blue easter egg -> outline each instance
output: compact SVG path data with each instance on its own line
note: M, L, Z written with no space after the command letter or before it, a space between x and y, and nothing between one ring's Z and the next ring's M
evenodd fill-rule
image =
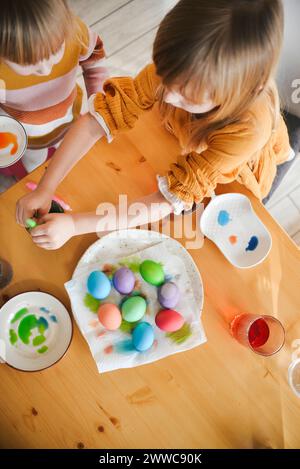
M134 346L137 351L143 352L149 349L150 349L153 344L154 340L154 333L153 328L149 323L145 322L140 322L135 328L133 331L132 337L132 341Z
M89 276L87 282L87 287L88 291L94 298L99 299L99 300L104 299L110 294L111 288L111 284L109 280L105 274L103 272L99 271L93 271Z

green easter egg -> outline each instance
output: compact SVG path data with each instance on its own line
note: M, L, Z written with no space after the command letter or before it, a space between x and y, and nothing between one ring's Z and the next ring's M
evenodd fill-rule
M164 272L160 264L155 262L151 260L146 260L141 263L140 268L140 273L143 278L146 282L151 284L155 286L159 286L163 284L164 282Z
M122 314L123 319L128 322L132 323L133 322L139 321L144 315L146 311L147 305L145 299L139 296L133 296L124 301L121 308Z

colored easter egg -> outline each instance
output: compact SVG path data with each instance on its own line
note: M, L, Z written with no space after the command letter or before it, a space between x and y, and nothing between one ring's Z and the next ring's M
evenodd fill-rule
M133 296L124 301L121 308L122 312L123 319L127 321L128 322L135 322L140 320L144 315L146 311L147 305L145 299L139 296Z
M98 318L101 323L106 329L111 330L115 330L119 328L121 324L122 320L121 312L115 304L108 303L106 304L100 305L99 309L98 310Z
M168 332L174 332L178 330L182 327L184 323L184 319L182 315L176 311L171 309L166 309L161 311L156 315L155 320L157 326L162 330Z
M115 288L119 293L127 295L133 291L135 283L135 277L133 273L129 268L123 267L116 271L113 277L113 284Z
M177 304L179 300L180 296L179 290L176 284L172 282L167 282L161 286L158 291L158 299L160 303L163 307L167 309L171 309L175 307Z
M87 287L88 291L94 298L99 299L103 299L107 297L110 293L111 289L111 284L109 280L105 274L103 272L99 271L93 271L89 276L87 282Z
M155 286L160 286L164 281L164 273L162 268L160 264L151 260L146 260L141 263L140 268L140 273L143 278L146 282L151 284Z
M154 338L154 333L153 328L149 323L145 322L142 322L137 325L133 331L132 338L132 342L135 349L141 352L145 351L149 349L150 349L153 344Z

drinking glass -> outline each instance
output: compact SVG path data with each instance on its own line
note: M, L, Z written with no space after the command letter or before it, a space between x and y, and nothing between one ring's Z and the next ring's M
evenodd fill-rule
M241 314L234 318L230 325L230 329L233 336L239 343L249 348L256 353L265 356L270 356L278 352L283 346L285 338L285 331L283 326L279 320L271 316L267 315Z

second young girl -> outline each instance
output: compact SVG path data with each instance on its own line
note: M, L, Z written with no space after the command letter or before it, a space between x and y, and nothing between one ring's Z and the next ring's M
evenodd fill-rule
M0 78L5 87L5 92L0 97L0 115L8 115L15 118L23 124L28 136L28 149L20 162L0 172L20 178L30 172L52 155L73 122L79 117L82 105L82 90L76 83L79 65L81 65L88 95L101 91L103 83L107 76L105 65L105 55L102 42L99 36L93 32L78 18L73 15L68 6L66 0L10 0L1 3L0 26Z

